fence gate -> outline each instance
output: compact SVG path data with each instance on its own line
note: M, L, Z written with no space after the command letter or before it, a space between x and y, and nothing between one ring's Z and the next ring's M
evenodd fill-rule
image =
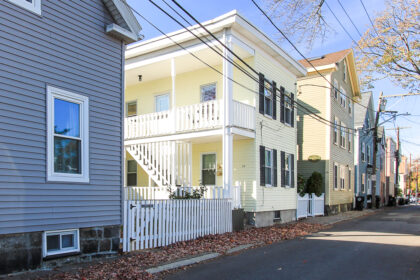
M297 207L296 215L297 219L301 218L305 218L309 216L313 216L324 215L324 193L319 196L320 197L316 196L313 192L312 194L306 193L303 197L298 194Z
M164 246L180 241L184 241L194 239L198 237L210 234L219 234L232 231L232 202L228 199L167 199L163 200L144 200L136 201L128 200L124 201L123 248L124 252L149 248Z

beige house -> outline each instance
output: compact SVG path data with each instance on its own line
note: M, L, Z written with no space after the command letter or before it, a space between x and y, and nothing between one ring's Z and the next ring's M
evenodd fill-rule
M237 62L253 74L256 80L250 78L185 29L129 46L126 52L126 117L125 122L126 186L146 189L152 187L153 191L162 190L159 198L165 198L165 189L192 188L205 185L212 195L222 189L225 196L241 200L234 205L244 209L250 223L256 226L265 226L278 222L287 222L296 219L296 153L297 129L295 123L296 118L291 99L295 96L297 78L305 76L305 68L284 51L272 40L236 11L232 11L202 24L221 41L211 39L208 44L230 58L234 58L220 42L234 51L240 58L257 71L260 75L254 73L235 58ZM206 32L198 26L191 26L190 31L204 39ZM173 42L182 43L183 49Z
M298 80L298 99L301 104L330 122L330 125L322 123L314 118L303 110L298 110L298 173L302 175L307 179L315 170L323 175L323 181L325 185L325 209L327 214L351 210L354 194L354 135L353 131L354 123L354 101L360 98L360 91L358 79L355 69L354 55L351 48L311 59L311 65L305 61L300 61L306 68L308 72L307 76ZM316 71L317 69L325 78L319 75Z

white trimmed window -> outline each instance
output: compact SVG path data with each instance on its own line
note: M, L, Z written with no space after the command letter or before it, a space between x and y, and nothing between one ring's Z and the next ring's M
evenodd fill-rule
M352 100L349 100L348 103L348 111L351 116L352 113L352 108L353 104Z
M367 145L366 149L367 163L369 163L370 165L371 161L370 146L371 145Z
M159 112L166 111L170 109L169 100L169 94L162 94L160 95L156 95L155 98L155 112Z
M352 133L351 129L348 129L348 151L351 152L352 137Z
M292 101L291 97L286 95L285 97L284 108L284 118L285 124L289 125L290 127L292 124Z
M51 231L47 231L43 233L43 256L45 257L54 255L70 253L78 252L80 251L79 232L78 228L73 230Z
M202 154L201 158L202 162L201 175L201 183L206 186L212 185L213 187L216 183L216 153L204 153L206 154Z
M268 116L273 117L273 90L272 83L268 82L270 81L265 80L264 83L264 114Z
M212 84L202 85L200 87L200 101L203 102L211 101L216 99L216 83L210 83Z
M127 163L127 183L126 181L127 186L137 186L137 162L134 160L128 160Z
M343 69L344 67L343 72L343 79L346 83L347 79L347 64L345 59L343 63Z
M336 117L334 121L333 136L333 143L337 145L338 137L338 124L339 122L337 118Z
M340 189L343 190L345 189L345 168L344 166L340 166Z
M292 162L291 163L292 158L291 154L289 154L285 153L285 164L284 168L285 176L285 180L284 184L286 187L290 187L291 186L292 178L291 179L292 174L291 170Z
M346 98L347 98L345 90L342 88L340 88L340 104L344 109L346 106Z
M333 178L333 185L334 189L338 189L338 174L339 170L338 172L339 167L337 163L334 163Z
M343 122L341 122L340 133L340 146L345 149L346 147L346 129Z
M333 82L334 86L333 91L335 100L338 100L338 84L336 80L334 80L334 84Z
M138 115L137 114L137 101L131 101L126 103L126 117L130 117Z
M41 0L8 0L8 1L17 5L30 11L35 13L39 15L41 15Z
M266 147L265 152L265 186L273 186L273 174L274 176L273 167L273 150L271 149L267 149Z
M89 182L89 104L88 97L77 94L53 87L47 86L47 136L48 140L47 147L47 181L76 182Z

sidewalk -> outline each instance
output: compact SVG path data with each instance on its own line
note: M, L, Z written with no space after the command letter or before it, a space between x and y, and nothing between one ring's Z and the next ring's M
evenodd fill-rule
M238 232L207 236L193 240L177 243L164 247L123 254L112 260L100 260L89 263L68 265L56 268L51 271L36 271L12 275L5 279L130 279L159 279L171 269L177 269L184 268L189 265L228 254L237 254L241 251L256 247L268 245L282 241L302 237L323 230L335 223L375 213L379 210L365 210L363 211L353 211L342 213L332 216L324 216L304 219L291 223L262 228L253 228Z

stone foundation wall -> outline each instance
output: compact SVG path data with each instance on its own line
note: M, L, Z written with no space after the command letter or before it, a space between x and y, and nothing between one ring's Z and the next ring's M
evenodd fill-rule
M346 204L329 205L325 205L325 213L327 216L332 215L339 214L337 213L351 211L353 206L352 203L344 203Z
M43 259L42 250L42 240L43 232L37 232L0 235L0 275L15 272L40 268L52 268L67 263L74 263L86 261L99 257L108 257L118 253L120 241L120 225L86 228L79 229L80 235L80 252L57 256L49 256Z
M287 210L280 210L280 216L279 220L274 218L275 211L253 212L246 212L246 220L248 225L251 225L257 227L262 227L271 226L277 223L285 223L293 221L297 220L296 219L296 209L291 209Z

